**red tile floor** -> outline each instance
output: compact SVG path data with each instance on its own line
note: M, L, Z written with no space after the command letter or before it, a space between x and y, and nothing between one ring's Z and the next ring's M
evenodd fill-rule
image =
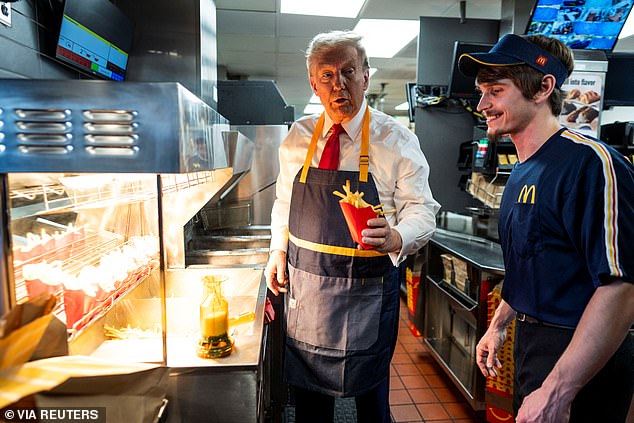
M465 423L482 423L486 421L477 415L435 361L423 341L422 337L417 337L409 330L408 312L405 299L401 303L398 341L391 364L390 399L392 417L395 423L414 422L423 422L446 423L454 422Z

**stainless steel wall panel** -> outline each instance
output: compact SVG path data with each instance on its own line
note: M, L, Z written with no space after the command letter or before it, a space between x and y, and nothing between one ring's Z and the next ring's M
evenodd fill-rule
M164 0L136 0L134 1L118 1L117 5L128 16L135 21L136 26L133 46L130 56L126 80L131 81L162 82L167 81L179 82L215 109L217 100L216 87L217 81L216 16L215 3L211 0L185 0L176 2Z

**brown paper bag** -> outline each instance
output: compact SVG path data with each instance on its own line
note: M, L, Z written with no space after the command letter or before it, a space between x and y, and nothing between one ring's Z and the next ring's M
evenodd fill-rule
M105 407L106 417L105 422L110 423L130 422L139 423L151 423L155 421L166 395L168 379L168 367L157 367L147 370L128 374L124 374L78 377L72 377L60 385L48 391L36 394L35 401L37 407L85 407L90 408Z
M104 407L106 415L103 421L100 410L99 422L111 423L132 422L151 423L155 420L166 396L169 368L155 364L133 363L120 363L82 356L66 356L34 361L0 371L0 407L15 408L19 401L32 396L34 400L34 407L42 409L51 407L57 409L78 407L95 409Z
M52 295L44 294L14 307L4 316L0 320L0 369L16 366L31 360L59 356L68 354L67 333L65 325L52 314L56 300Z

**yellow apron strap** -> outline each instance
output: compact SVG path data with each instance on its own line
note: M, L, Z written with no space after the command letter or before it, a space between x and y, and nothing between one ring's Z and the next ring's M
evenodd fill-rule
M351 257L375 257L386 256L388 253L382 253L372 249L368 250L362 250L354 248L321 244L297 238L291 234L289 234L289 240L299 247L312 251L327 254L339 255Z
M300 183L306 183L307 174L315 151L318 139L320 138L322 133L325 120L325 113L322 113L317 123L314 131L312 137L307 153L305 160L300 178Z
M362 182L368 182L369 154L370 112L369 108L366 104L366 109L362 127L362 132L359 163L360 173L359 180ZM322 113L318 121L314 130L308 150L306 155L299 182L304 184L306 181L307 175L317 143L322 133L325 120L325 113Z
M368 182L369 155L369 141L370 113L369 106L366 105L366 109L362 129L362 135L360 151L359 166L360 170L360 174L359 178L360 182Z

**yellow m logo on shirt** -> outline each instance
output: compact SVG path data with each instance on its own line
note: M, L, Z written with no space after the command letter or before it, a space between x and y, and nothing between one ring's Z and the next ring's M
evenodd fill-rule
M518 203L522 203L526 204L529 196L530 194L530 204L534 204L535 198L535 187L534 185L530 185L530 187L526 185L524 185L521 190L517 200Z

